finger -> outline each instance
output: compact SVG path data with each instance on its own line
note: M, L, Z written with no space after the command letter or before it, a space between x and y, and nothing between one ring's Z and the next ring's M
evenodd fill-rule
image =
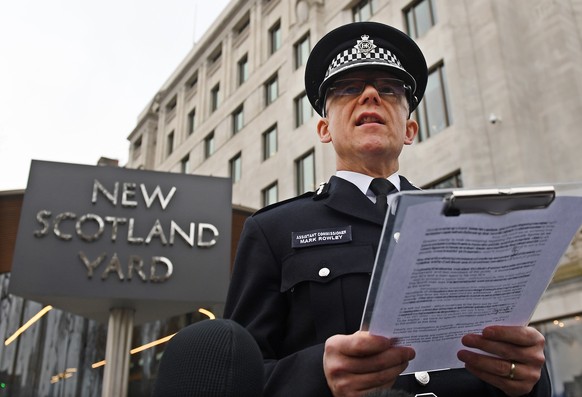
M355 374L353 373L347 373L335 374L328 378L328 382L335 395L351 395L355 392L364 394L375 389L386 388L392 387L398 377L407 367L408 363L406 363L376 372L362 373Z
M347 356L329 349L326 347L324 354L324 364L329 372L334 373L345 373L360 374L383 371L390 368L403 366L407 366L409 361L414 358L415 354L414 349L407 347L392 347L380 353L363 357L359 356Z
M338 350L338 352L344 355L356 357L363 357L377 354L388 349L392 346L392 341L388 338L369 334L368 332L359 331L350 335L335 335L329 338L326 342L326 346L329 346Z
M545 361L544 351L543 353L544 343L542 339L526 346L513 344L503 341L491 340L479 335L467 335L462 338L462 343L467 347L478 349L482 351L499 357L508 361L513 361L530 364L536 367L541 367Z
M457 357L465 363L465 368L476 376L485 381L493 384L499 387L502 386L511 390L518 390L527 392L537 383L541 376L541 367L536 365L530 365L514 361L510 361L465 350L458 351Z
M505 360L468 351L463 350L458 352L458 358L465 363L465 368L471 373L482 380L502 390L509 396L521 396L530 392L539 380L541 375L541 369L520 363L512 362Z
M537 381L532 381L524 379L517 379L517 372L521 369L516 365L514 379L508 378L509 372L504 376L499 376L479 369L472 366L466 365L466 369L471 373L485 382L500 389L509 396L522 396L530 392ZM509 363L509 369L511 364Z
M543 335L533 327L521 326L489 326L484 329L482 333L483 337L489 340L509 343L520 346L530 346L544 344L545 340Z

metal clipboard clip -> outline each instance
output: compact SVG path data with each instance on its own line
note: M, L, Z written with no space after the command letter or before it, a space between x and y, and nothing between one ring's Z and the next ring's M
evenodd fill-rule
M554 186L546 186L542 187L526 187L498 189L461 190L451 192L444 197L444 201L443 212L445 216L458 216L462 214L473 213L487 213L495 215L501 215L518 210L547 208L555 198L556 195Z

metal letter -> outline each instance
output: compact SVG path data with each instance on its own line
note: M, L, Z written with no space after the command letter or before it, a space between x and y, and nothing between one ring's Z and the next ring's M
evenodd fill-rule
M83 240L87 242L91 242L95 241L100 238L104 231L104 224L103 219L99 216L95 214L85 214L77 221L76 226L76 232L79 237ZM87 220L92 220L98 223L98 230L92 235L87 235L83 233L81 225Z
M35 230L34 232L34 236L39 237L43 237L47 235L50 226L48 221L44 219L43 218L51 216L51 212L47 210L42 210L37 213L36 219L39 223L43 225L43 228L40 230Z
M93 270L102 262L106 255L104 251L95 261L91 262L87 257L83 251L79 251L79 256L82 261L85 265L87 269L88 273L87 274L88 278L91 279L93 275Z
M114 192L113 194L108 191L96 178L94 181L92 197L92 202L94 205L97 201L97 192L100 191L105 195L108 200L116 207L117 201L119 183L115 182L114 188Z
M173 270L173 266L170 260L164 257L154 256L152 259L151 269L150 276L150 282L163 282L167 280L172 274ZM155 273L157 262L165 265L167 269L165 275L161 276L156 276Z
M73 213L69 212L66 212L58 214L54 222L53 229L55 235L59 238L63 240L68 241L72 239L72 235L70 234L66 234L61 232L59 228L61 221L65 220L66 219L75 219L76 217L77 216Z
M130 255L129 261L128 264L128 279L131 280L133 274L134 268L144 283L145 282L147 281L147 276L143 270L143 261L140 256L136 255Z
M104 221L111 223L112 225L111 241L114 242L116 241L118 230L118 224L124 224L128 221L127 220L126 218L118 217L114 217L106 216Z
M151 196L148 196L148 193L144 184L140 184L140 186L144 200L145 200L147 208L150 208L155 198L158 197L162 208L164 211L176 191L176 187L172 187L170 191L167 196L168 197L163 198L159 184L155 189Z
M212 246L216 244L216 239L219 235L218 229L213 225L211 224L203 223L199 223L198 230L198 237L197 246L199 247L203 247L207 248ZM204 231L205 229L209 230L215 236L209 241L203 241L203 237Z
M105 269L101 276L102 280L105 280L110 272L113 271L117 272L119 278L122 282L124 279L124 275L121 268L121 264L117 255L115 252L111 260Z
M163 245L167 245L167 240L163 232L163 229L160 223L159 219L156 219L155 223L147 237L146 236L145 245L150 244L152 237L159 236L161 241Z
M134 229L134 218L130 218L129 221L128 230L128 234L127 239L129 243L138 244L142 244L143 242L143 238L139 237L133 237Z
M175 232L179 232L177 233L192 247L194 246L195 232L195 223L193 222L190 223L190 233L188 236L181 228L177 223L172 220L170 226L170 245L173 245L174 243Z
M136 190L136 183L132 183L126 182L127 183L123 183L122 202L122 206L127 207L137 207L137 201L133 200L129 200L129 197L134 197L136 193L135 188Z

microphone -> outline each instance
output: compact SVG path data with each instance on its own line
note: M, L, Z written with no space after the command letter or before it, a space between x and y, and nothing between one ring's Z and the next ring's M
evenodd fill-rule
M197 322L182 329L169 341L161 360L154 388L153 397L235 397L258 397L262 395L264 383L264 366L261 352L256 342L247 330L232 320L217 319Z
M377 389L365 395L365 397L414 397L414 394L411 394L402 390L388 389Z

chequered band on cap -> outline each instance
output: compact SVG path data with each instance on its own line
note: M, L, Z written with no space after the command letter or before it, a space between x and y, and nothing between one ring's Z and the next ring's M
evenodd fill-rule
M346 50L336 56L330 64L325 75L325 79L331 76L345 68L353 64L358 64L364 62L368 63L389 64L404 71L405 70L396 56L389 50L375 46L370 50L365 52L355 46L355 47Z

